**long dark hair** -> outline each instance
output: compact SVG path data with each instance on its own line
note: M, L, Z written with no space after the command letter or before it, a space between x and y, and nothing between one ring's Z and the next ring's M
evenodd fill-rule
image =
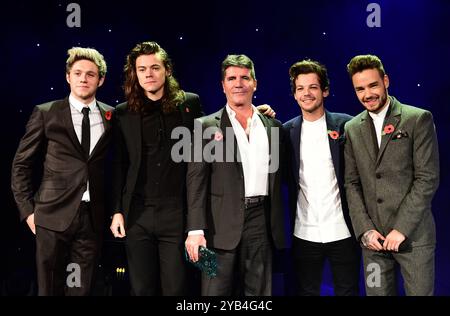
M136 72L136 60L139 56L144 55L158 54L166 69L166 71L171 75L167 75L164 86L164 93L162 99L162 108L164 113L169 113L175 111L177 104L184 101L185 97L184 91L181 90L179 84L172 74L173 72L173 65L166 51L155 42L143 42L136 45L127 56L124 68L125 79L124 88L125 94L128 104L128 109L132 111L139 112L143 110L144 103L147 98L144 89L140 86Z

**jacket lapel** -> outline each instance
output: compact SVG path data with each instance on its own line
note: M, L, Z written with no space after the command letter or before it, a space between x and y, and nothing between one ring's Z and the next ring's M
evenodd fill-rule
M97 153L104 144L104 142L105 138L109 135L111 127L111 124L110 119L106 119L106 112L110 112L112 111L108 110L107 106L101 102L97 101L97 105L100 111L104 127L104 131L103 133L97 142L89 157L89 159Z
M385 118L382 133L383 131L385 126L391 125L394 127L394 131L395 131L400 120L401 114L401 109L396 99L391 97L391 101L390 106L391 107L389 116ZM393 131L392 133L388 134L382 135L380 147L377 158L376 162L377 166L379 164L385 150L387 146L390 142L394 133Z
M80 157L84 158L84 153L75 131L71 114L71 109L70 104L68 100L68 98L65 98L61 104L61 111L63 124L68 133L70 139L73 145L76 150L80 155Z
M328 140L331 154L334 168L337 179L339 179L339 138L337 139L332 139L328 134ZM339 132L339 127L337 123L335 121L333 116L327 111L325 112L326 116L326 120L327 130L330 131L335 131Z
M227 129L230 129L232 133L233 137L233 148L230 150L233 150L234 154L234 158L235 164L241 176L243 176L243 169L239 151L239 147L237 141L232 125L225 107L222 109L222 113L217 114L221 115L216 117L216 126L220 128L222 132L223 136L223 141L225 145L227 144L226 139ZM229 148L224 149L227 151L228 149ZM226 155L226 152L223 153Z
M298 116L296 120L294 122L292 127L290 131L290 139L292 140L292 144L293 148L295 164L295 168L291 168L295 180L297 185L299 184L299 179L300 157L300 149L301 129L303 120L302 116Z
M360 126L360 130L362 137L364 145L369 154L370 158L375 162L377 157L376 152L376 148L374 147L373 140L373 133L372 129L373 129L370 119L371 120L367 111L363 112L363 113L361 117Z

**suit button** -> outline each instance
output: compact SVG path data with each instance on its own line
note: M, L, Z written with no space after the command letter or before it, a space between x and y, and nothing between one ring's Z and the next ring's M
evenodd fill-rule
M378 198L377 201L378 204L380 204L384 201L380 198Z
M379 179L381 178L381 175L378 173L376 173L376 178Z

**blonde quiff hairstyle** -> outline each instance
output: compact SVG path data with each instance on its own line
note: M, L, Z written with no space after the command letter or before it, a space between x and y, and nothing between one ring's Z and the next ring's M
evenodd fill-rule
M88 60L93 62L98 67L99 73L99 77L101 78L105 77L107 70L107 66L103 55L99 53L96 49L90 48L77 47L73 47L67 51L69 57L67 58L66 65L66 73L69 73L73 65L76 61L83 60Z

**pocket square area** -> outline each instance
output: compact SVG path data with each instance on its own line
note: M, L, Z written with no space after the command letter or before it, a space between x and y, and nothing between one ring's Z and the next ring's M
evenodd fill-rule
M408 136L408 135L407 131L401 130L398 131L398 132L393 135L392 139L396 139L407 138Z

